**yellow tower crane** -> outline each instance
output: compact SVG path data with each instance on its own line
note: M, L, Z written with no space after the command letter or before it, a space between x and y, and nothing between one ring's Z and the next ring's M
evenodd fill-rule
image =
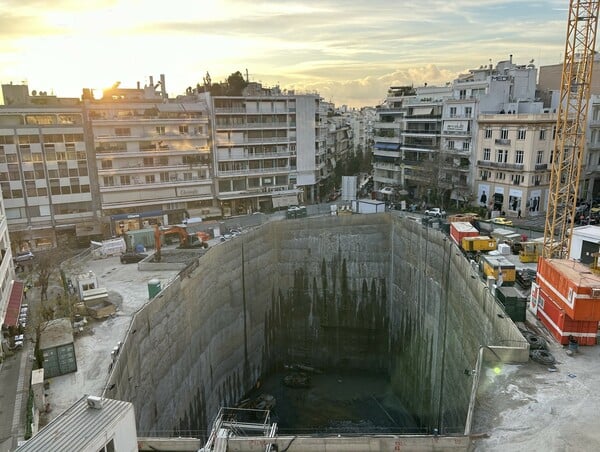
M599 8L600 1L570 1L566 41L560 91L560 100L558 111L554 149L550 166L551 172L548 207L545 223L543 257L563 259L568 256L571 242L571 235L574 225L576 206L585 140L585 132L590 94L590 87L594 57Z

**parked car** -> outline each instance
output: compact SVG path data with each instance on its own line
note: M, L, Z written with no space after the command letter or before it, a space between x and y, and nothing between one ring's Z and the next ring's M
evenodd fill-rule
M387 195L391 195L394 193L394 189L391 187L384 187L379 190L379 192L382 194Z
M148 257L148 254L136 252L125 252L127 253L123 253L120 257L120 261L122 264L137 263Z
M27 262L33 260L35 256L34 255L31 251L26 251L22 252L18 252L13 258L14 262L19 263Z
M440 208L432 208L425 210L424 214L428 216L439 217L437 218L442 218L446 216L446 212Z
M509 226L513 226L513 221L505 218L503 217L496 217L491 220L492 223L500 225Z

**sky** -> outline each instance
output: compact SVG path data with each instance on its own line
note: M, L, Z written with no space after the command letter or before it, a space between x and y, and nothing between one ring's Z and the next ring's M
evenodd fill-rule
M138 81L144 86L152 75L155 83L165 73L167 91L172 97L199 83L208 71L213 82L223 81L233 72L249 73L249 80L300 92L318 92L325 100L354 107L378 105L385 98L388 87L394 85L445 84L470 69L508 59L511 53L516 64L528 64L533 59L536 66L562 63L569 0L269 0L1 0L0 5L0 83L28 83L30 90L46 91L62 97L80 97L82 88L103 89L120 80L122 88L134 88Z

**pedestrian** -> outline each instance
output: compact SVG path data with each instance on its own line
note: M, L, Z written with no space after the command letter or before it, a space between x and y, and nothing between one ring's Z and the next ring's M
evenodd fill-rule
M27 299L27 295L28 289L27 285L26 285L23 290L23 297L26 301Z
M518 217L520 220L521 216L521 211L519 208L518 213Z

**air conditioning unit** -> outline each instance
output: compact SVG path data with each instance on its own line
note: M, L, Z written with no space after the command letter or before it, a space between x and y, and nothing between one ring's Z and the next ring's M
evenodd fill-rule
M93 396L88 396L87 399L87 403L90 408L97 409L102 409L103 405L102 399L101 397Z
M594 298L600 298L600 288L592 288L591 297Z

